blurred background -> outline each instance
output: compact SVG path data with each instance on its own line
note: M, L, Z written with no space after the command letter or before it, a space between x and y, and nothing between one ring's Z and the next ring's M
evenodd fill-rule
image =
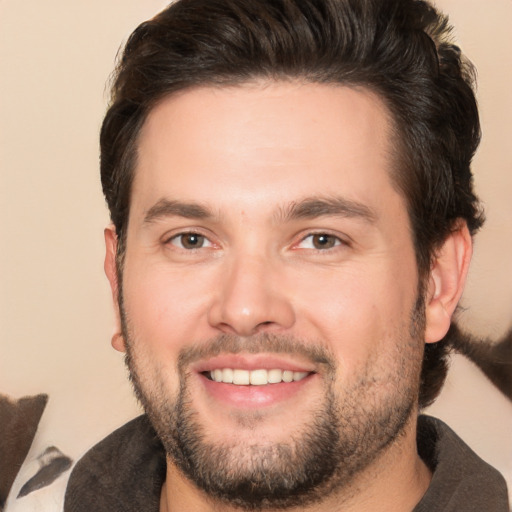
M43 392L49 394L53 417L46 436L66 454L76 457L115 428L140 413L127 379L122 356L110 347L113 321L110 293L103 271L103 229L109 219L101 192L98 165L98 132L108 99L108 81L120 45L140 22L152 16L167 4L164 0L90 0L81 3L64 0L0 0L0 392L16 398ZM487 224L478 235L469 282L463 298L460 324L476 335L497 339L512 325L512 60L512 0L437 0L437 6L449 14L455 28L454 37L479 70L479 98L484 138L473 166L477 191L486 206ZM500 470L512 484L512 405L495 389L472 363L456 355L445 387L437 403L428 411L446 421L478 454Z

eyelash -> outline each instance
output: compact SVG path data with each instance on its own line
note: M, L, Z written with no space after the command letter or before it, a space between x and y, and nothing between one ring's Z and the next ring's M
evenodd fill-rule
M189 251L193 251L205 248L203 245L200 247L194 247L188 248L184 247L182 243L179 245L172 242L183 238L184 237L196 237L210 244L206 247L210 247L214 245L209 239L208 237L199 232L193 231L187 231L185 232L181 232L174 235L166 239L165 244L170 244L175 246L182 250Z
M299 249L312 250L318 252L326 252L341 246L349 246L349 243L338 236L328 232L318 232L314 233L309 233L301 239L299 243L294 246ZM206 235L196 231L187 231L175 234L165 240L165 244L169 244L188 252L213 247L214 245ZM199 239L203 242L200 247L185 247L183 244L183 237L195 237ZM315 237L323 238L321 237L327 238L327 244L323 247L314 247ZM297 247L309 239L311 239L313 247L303 248ZM178 244L172 242L180 240L181 238L182 242ZM328 245L330 240L334 245ZM204 245L205 241L208 245Z
M334 245L327 247L310 247L308 248L317 252L326 252L340 247L341 246L349 246L349 243L338 236L328 232L322 232L309 233L301 239L298 245L302 244L304 242L311 237L312 245L314 245L314 237L324 237L334 242Z

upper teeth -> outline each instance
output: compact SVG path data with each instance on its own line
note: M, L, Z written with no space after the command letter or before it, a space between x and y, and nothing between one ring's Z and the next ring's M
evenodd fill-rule
M294 381L299 381L306 377L309 372L296 372L288 370L274 369L268 370L264 369L248 370L224 368L226 369L215 369L210 372L211 379L217 382L230 383L238 385L263 385L283 382L288 383Z

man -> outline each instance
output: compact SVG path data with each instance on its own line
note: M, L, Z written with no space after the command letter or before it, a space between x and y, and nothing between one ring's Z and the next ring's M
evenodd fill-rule
M470 163L479 141L479 122L472 86L472 67L447 40L448 22L426 2L405 0L179 0L131 34L114 80L112 101L101 132L101 174L113 224L105 232L107 250L105 264L117 311L118 331L112 345L125 353L135 391L147 413L109 436L76 464L67 487L65 510L211 511L215 510L416 511L508 510L505 485L499 474L482 461L443 423L418 413L435 399L445 379L451 320L463 290L471 255L472 237L484 221L472 185Z

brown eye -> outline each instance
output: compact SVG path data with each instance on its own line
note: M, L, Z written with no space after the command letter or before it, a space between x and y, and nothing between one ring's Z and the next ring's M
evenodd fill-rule
M311 234L303 238L297 248L304 249L310 249L319 251L332 249L339 246L343 245L344 243L339 237L326 233L318 233L314 234Z
M327 234L317 234L315 235L311 235L311 240L312 246L316 249L320 250L325 249L329 249L334 247L340 243L339 239L331 235Z
M203 236L199 234L191 232L192 233L183 233L176 236L172 238L170 242L174 245L181 248L189 250L195 249L199 249L211 245L207 239Z

